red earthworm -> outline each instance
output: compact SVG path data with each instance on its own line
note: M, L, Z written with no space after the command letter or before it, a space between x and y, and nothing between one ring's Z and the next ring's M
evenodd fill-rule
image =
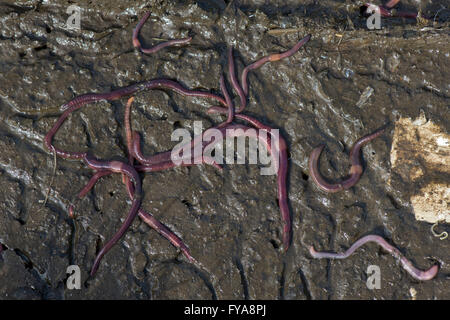
M333 259L344 259L348 257L357 249L361 246L368 242L375 242L382 247L387 251L392 254L395 258L400 260L402 267L414 278L421 281L429 280L435 277L438 271L439 267L438 265L434 265L429 269L424 271L420 270L413 266L412 262L402 255L402 253L395 247L389 244L385 239L380 236L376 235L368 235L356 241L348 250L343 253L337 253L317 252L312 245L309 250L311 255L315 258L322 259L320 258Z
M247 97L238 81L236 76L234 63L233 54L233 49L234 48L230 47L228 53L228 62L230 79L233 86L233 87L238 94L240 98L240 105L239 109L234 112L239 113L240 113L245 109L247 101Z
M160 234L171 242L175 247L180 249L186 258L191 262L195 261L194 260L190 253L189 249L179 237L163 224L160 222L149 213L145 211L141 208L139 208L138 213L139 217L152 228ZM128 193L130 198L133 199L135 195L135 188L132 182L127 178L126 184Z
M173 245L181 250L185 256L189 261L194 261L190 254L189 250L182 240L171 231L165 225L160 222L149 213L145 211L141 208L139 208L138 213L139 217L153 229L161 235L170 241ZM113 172L109 170L102 170L93 175L86 186L82 189L78 195L80 199L84 197L87 193L95 184L100 178L106 175L112 174ZM134 187L131 181L127 177L124 183L126 184L128 193L132 200L134 196ZM71 206L69 210L73 216L73 206Z
M142 194L141 182L138 174L133 167L123 162L117 161L101 161L88 154L84 157L84 160L89 167L95 170L100 170L102 171L107 170L118 173L126 174L129 179L134 183L135 188L135 192L132 199L132 206L125 220L117 232L113 236L104 246L97 255L90 273L91 276L95 274L102 258L123 235L129 227L138 213L141 204Z
M52 145L52 141L53 137L70 114L85 105L85 104L100 101L112 101L127 95L130 95L139 91L157 89L170 89L184 96L188 96L206 98L210 98L216 100L223 105L227 105L223 98L212 93L187 89L183 87L178 83L174 81L165 79L156 79L147 81L121 88L115 90L107 93L93 93L81 95L66 103L62 107L63 113L46 135L44 139L44 143L49 150L54 151L59 156L64 158L79 159L83 159L87 152L71 152L62 150L57 148Z
M272 158L278 163L277 178L278 201L283 223L283 246L285 251L289 248L291 236L291 217L288 203L287 188L287 176L288 166L287 145L283 137L279 135L279 140L277 154L278 152L279 157L278 159ZM259 129L265 130L270 133L273 128L263 124L259 121L247 115L240 114L236 114L235 117L246 121ZM241 128L248 129L248 127L235 125L229 125L225 128ZM272 154L271 143L265 142L265 144L271 154ZM221 112L224 112L222 108Z
M94 186L98 180L102 177L114 173L110 170L99 170L101 171L97 171L90 179L83 189L79 192L78 197L80 199L84 197Z
M140 208L138 212L140 218L156 231L167 239L176 247L180 249L188 260L192 262L194 260L190 254L189 250L182 240L164 225L156 219L149 213ZM125 114L125 126L127 145L129 152L129 161L132 165L134 158L131 151L133 147L132 138L133 132L131 128L130 116L132 100L130 99L126 105ZM134 167L139 171L156 171L169 169L171 163L175 166L171 160L169 161L163 162L153 165L142 166L142 168ZM124 179L130 198L134 198L134 187L131 181L126 176ZM202 158L203 162L209 163L206 158ZM221 169L221 167L217 164L215 165ZM136 139L140 139L138 135Z
M284 227L283 228L283 244L285 252L289 248L291 236L291 218L290 211L288 203L287 186L288 158L287 149L287 145L285 140L281 134L278 135L279 140L277 152L279 156L278 162L277 181L277 189L278 201ZM237 117L250 123L257 128L265 130L271 133L272 128L268 126L263 124L259 121L247 115L238 114Z
M194 261L188 249L182 240L161 223L150 214L139 208L138 213L141 219L167 239L175 246L180 249L189 261ZM105 175L113 173L111 170L102 170L93 175L86 186L81 190L78 196L80 198L84 197L87 192L94 186L98 179ZM125 110L125 122L127 146L130 146L131 133L130 116L130 110L133 98L130 98L127 103ZM126 185L130 198L134 199L135 190L132 182L128 176L124 173L121 174L124 176L123 181ZM167 168L159 164L153 171L162 170ZM130 163L132 166L133 158L130 154L129 159ZM69 210L73 215L73 205Z
M229 68L230 78L234 88L238 93L241 103L240 108L234 113L241 113L244 109L246 107L248 91L248 87L247 80L248 72L255 69L260 67L264 64L268 62L278 61L278 60L289 57L296 53L304 44L310 40L311 36L312 35L308 35L298 42L295 46L288 50L282 53L277 53L269 55L264 57L244 68L241 77L241 84L240 86L235 76L234 63L232 57L232 48L229 49ZM213 113L218 112L222 108L218 106L213 106L208 109L208 113Z
M220 80L220 87L223 95L224 95L228 110L228 116L226 121L220 125L218 126L223 126L228 124L232 122L235 114L234 105L228 92L225 83L224 77L225 76L221 75Z
M360 11L363 16L370 16L374 11L378 11L382 17L389 18L403 18L418 19L418 13L412 12L400 11L393 9L391 10L392 6L393 6L399 2L395 0L389 2L384 6L380 6L370 3L366 3L360 7Z
M283 223L283 246L285 252L289 248L291 236L291 218L287 198L287 186L286 182L288 166L287 159L287 147L284 139L281 135L277 135L279 139L278 144L278 149L276 153L279 159L275 159L271 145L271 140L270 136L267 136L267 140L261 139L260 134L255 137L264 143L268 151L271 153L273 161L277 163L278 170L277 171L277 179L278 201ZM236 117L246 120L260 130L265 130L272 135L272 128L263 124L257 120L249 116L240 114L236 114Z
M248 72L255 69L260 67L264 64L268 62L278 61L278 60L289 57L296 53L302 46L310 40L311 36L309 33L307 36L298 42L295 46L288 50L282 53L277 53L268 55L245 67L242 73L241 78L241 83L243 91L246 96L248 95L248 89L247 78Z
M385 7L390 8L394 7L400 0L391 0L389 1L384 5Z
M172 168L177 166L172 162L171 158L172 150L168 151L157 154L150 157L145 157L141 150L139 133L131 130L130 115L131 110L132 98L130 98L127 103L125 110L125 127L126 135L127 147L129 151L129 161L131 165L134 158L139 162L145 165L139 167L138 171L152 172ZM219 169L223 169L215 161L208 157L204 156L200 162L195 161L195 158L193 163L203 163L210 164L214 166ZM161 164L160 166L156 166L157 164ZM230 100L228 95L228 102Z
M320 173L318 163L319 158L324 146L324 144L314 149L311 154L309 160L309 169L311 177L317 186L324 191L332 193L347 189L355 185L359 180L362 174L363 170L361 162L361 147L382 134L385 129L383 128L371 134L358 139L350 151L350 157L351 166L349 174L350 174L349 178L339 183L333 184L328 183L322 176Z
M184 44L189 43L192 39L192 37L185 38L181 39L176 39L163 42L150 48L142 48L141 44L138 38L139 32L142 27L150 15L150 12L147 12L143 17L138 23L136 27L133 31L132 37L133 45L134 47L138 48L141 52L146 53L155 53L160 50L166 47L171 46Z
M134 97L130 97L127 102L125 108L124 117L124 121L126 137L127 147L129 155L128 157L129 159L129 164L133 166L133 156L130 151L132 148L132 134L130 118L131 108L132 102L134 101Z

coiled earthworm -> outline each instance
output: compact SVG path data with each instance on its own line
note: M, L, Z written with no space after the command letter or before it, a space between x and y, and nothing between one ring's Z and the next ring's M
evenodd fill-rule
M123 235L129 227L138 213L141 204L142 194L141 182L138 174L133 167L123 162L117 161L102 161L98 160L89 154L84 157L84 160L89 167L95 170L99 170L103 171L108 170L113 172L125 174L134 184L135 188L131 207L125 220L117 232L113 236L104 246L97 255L91 270L90 274L94 275L98 268L100 262L103 257Z
M224 77L225 76L221 75L220 80L220 85L221 91L225 98L226 104L227 102L228 115L227 120L218 127L220 127L228 124L232 122L233 121L235 112L233 103L226 87Z
M318 161L324 146L324 144L314 149L311 154L309 160L309 169L311 177L318 187L324 191L332 193L347 189L355 185L359 180L362 174L363 170L361 162L361 147L382 134L385 129L383 128L369 135L360 138L352 147L349 158L351 163L350 174L349 178L339 183L333 184L327 183L320 173L318 165Z
M192 37L185 38L181 39L176 39L163 42L150 48L142 48L141 44L138 38L138 37L140 30L150 15L150 12L147 12L143 17L138 23L133 31L132 37L133 45L134 47L138 48L141 52L146 53L155 53L164 48L169 46L180 45L188 43L192 40Z
M343 253L337 253L317 252L312 245L309 250L311 255L315 258L322 259L322 258L329 259L344 259L348 257L357 249L361 246L368 242L375 242L382 247L396 258L400 260L402 267L414 278L421 281L429 280L435 277L438 271L439 267L438 265L434 265L427 270L423 271L413 266L412 262L407 259L401 253L397 248L389 244L385 239L380 236L376 235L368 235L356 241L348 250Z

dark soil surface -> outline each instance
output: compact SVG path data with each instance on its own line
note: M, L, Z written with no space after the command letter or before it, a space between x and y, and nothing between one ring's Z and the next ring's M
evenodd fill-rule
M422 13L436 20L423 26L413 20L382 19L382 30L369 31L358 9L362 3L354 0L250 1L76 1L81 10L81 30L65 30L69 1L35 1L9 0L0 2L0 231L0 299L450 299L450 240L442 241L432 235L429 223L415 221L409 199L413 190L388 185L393 124L398 117L418 117L421 111L447 133L450 128L449 104L450 90L450 13L447 0L422 1ZM185 86L219 93L219 76L227 67L227 48L233 46L238 72L246 65L270 53L285 51L310 32L313 39L291 58L265 65L249 75L250 91L246 113L275 128L279 128L289 147L288 193L292 217L292 245L286 253L281 250L282 223L277 201L276 176L260 176L258 165L226 165L222 173L211 166L198 166L142 175L144 193L143 206L184 240L198 264L189 263L177 249L138 218L117 245L105 256L95 277L88 275L98 249L117 231L131 204L119 174L103 178L77 206L75 219L69 218L67 207L93 174L82 162L59 159L53 181L53 155L43 146L43 137L59 116L59 107L79 94L106 91L153 78L175 79ZM155 90L137 93L132 112L133 128L142 133L146 155L170 149L177 143L170 140L171 131L180 127L192 129L193 121L202 121L204 128L220 123L222 117L205 113L212 101L183 97L172 92ZM89 150L99 158L127 160L123 121L125 99L92 104L74 113L55 136L54 144L66 150ZM349 190L330 195L319 190L309 176L308 157L313 148L324 142L327 146L321 158L321 172L334 181L349 172L348 151L358 138L386 125L387 132L363 148L365 171L359 183ZM438 262L442 265L436 279L420 283L405 272L394 258L374 244L368 244L344 261L314 260L307 249L313 244L317 250L344 251L358 238L373 233L383 236L423 270ZM146 47L165 39L193 36L191 45L168 48L150 56L134 50L130 36L138 20L149 10L152 14L139 35ZM66 289L67 266L79 265L83 283L80 290ZM370 289L366 286L368 265L381 267L381 289ZM416 11L420 8L415 0L402 0L397 9ZM367 88L374 91L363 105L356 105ZM52 188L46 205L42 205L50 184Z

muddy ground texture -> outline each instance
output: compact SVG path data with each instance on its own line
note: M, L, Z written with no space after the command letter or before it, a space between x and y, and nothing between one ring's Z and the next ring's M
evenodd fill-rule
M449 132L450 62L449 10L440 11L435 24L421 25L402 19L382 20L382 30L369 31L359 13L357 1L212 1L78 1L81 10L81 30L64 30L70 1L1 1L0 6L0 189L0 242L2 246L0 261L0 299L395 299L450 299L450 240L442 241L432 235L429 223L415 221L409 199L416 188L387 183L391 173L389 158L394 121L400 117L418 117L421 111L445 131ZM184 240L199 264L190 264L176 248L137 218L128 232L104 258L95 277L88 276L97 251L119 227L131 205L119 174L103 178L78 206L75 220L68 217L67 207L93 173L82 162L59 159L47 205L42 204L53 175L53 155L43 146L43 137L57 119L59 107L79 94L106 91L153 78L174 78L188 88L198 88L219 93L219 75L226 69L227 48L232 45L238 70L266 54L286 50L310 32L312 40L293 57L267 65L250 74L249 104L245 112L272 127L279 128L289 147L288 191L292 217L292 245L286 254L281 249L282 224L277 201L275 176L260 176L258 165L226 165L222 173L210 166L198 166L142 175L144 194L143 206ZM132 113L133 128L143 134L144 152L150 154L171 149L170 133L177 127L192 129L194 119L203 121L204 129L220 122L222 117L205 114L212 101L182 97L173 92L156 91L137 93ZM100 159L127 159L124 134L123 114L126 98L114 102L91 104L71 116L55 137L55 145L68 150L90 150ZM321 160L321 172L333 181L349 172L348 152L355 140L387 124L387 132L363 148L365 171L359 183L348 191L328 195L318 189L309 177L308 157L313 148L324 142L327 146ZM392 256L373 244L366 245L345 261L313 260L307 251L311 244L319 250L343 251L359 238L371 232L385 237L423 270L438 262L442 265L437 278L422 283L411 278ZM158 40L194 36L191 44L146 56L132 48L131 33L139 18L149 9L152 13L140 36L146 47ZM81 267L82 289L65 289L66 267L73 264ZM381 290L369 290L366 285L368 265L378 265L381 270ZM434 16L447 1L422 1L423 14ZM367 86L375 90L366 103L356 106ZM418 11L416 1L402 1L399 8Z

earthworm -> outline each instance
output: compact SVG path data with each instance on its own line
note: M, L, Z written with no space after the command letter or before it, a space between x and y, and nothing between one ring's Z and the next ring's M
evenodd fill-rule
M171 242L175 247L180 249L184 255L190 262L195 261L191 255L189 250L182 240L179 237L163 224L160 222L149 213L145 211L141 208L139 208L138 213L139 217L152 228L160 234ZM132 182L128 179L126 182L127 190L130 198L133 199L135 196L135 188Z
M192 37L185 38L181 39L176 39L163 42L150 48L143 48L138 38L138 37L140 30L150 15L150 12L147 12L143 17L138 23L136 27L133 31L132 37L133 45L134 47L138 48L141 52L146 53L155 53L164 48L169 46L180 45L188 43L192 40Z
M95 274L102 258L123 235L129 227L138 213L141 204L142 194L141 182L138 174L133 167L123 162L117 161L102 161L98 160L89 154L87 154L84 159L86 163L91 169L104 171L107 170L118 173L126 174L129 179L134 183L135 191L133 195L131 208L125 220L117 232L113 236L104 246L97 255L90 273L91 276Z
M277 174L277 190L278 201L283 223L283 246L285 251L289 248L291 236L291 217L288 203L287 188L287 179L288 165L287 146L286 142L282 136L278 135L279 140L277 154L279 155L278 159L275 159L272 153L270 139L269 142L260 140L265 144L268 150L272 155L273 160L276 161L278 167ZM235 114L235 117L246 121L258 129L265 130L270 133L273 128L263 124L259 121L247 115L239 114ZM228 125L224 128L238 129L239 128L244 129L244 131L249 129L249 127L234 125ZM221 112L227 112L222 108L217 110ZM228 134L226 130L224 134ZM260 138L258 134L258 138Z
M361 162L361 147L382 134L385 129L383 128L369 135L363 137L358 140L351 149L349 158L351 163L350 174L349 178L339 183L333 184L327 183L320 173L318 165L318 161L321 153L325 145L322 145L314 149L311 154L309 160L309 169L311 177L318 187L324 191L332 193L347 189L355 185L359 180L362 174L363 170Z
M188 260L192 262L194 259L190 254L189 250L182 240L177 235L171 231L163 224L156 219L149 213L140 208L138 212L140 218L152 228L172 243L176 247L180 249ZM132 164L134 159L131 150L133 149L133 145L132 141L134 133L136 138L139 139L137 132L132 132L130 118L132 100L130 99L126 105L125 114L125 125L126 137L129 154L129 163ZM163 170L175 167L175 164L169 159L153 165L134 166L136 170L150 172ZM130 199L134 197L134 187L131 181L126 176L123 181L126 184ZM206 163L211 163L205 157L201 160ZM220 166L212 161L218 168L221 169ZM192 164L198 163L194 161ZM139 154L140 152L140 146L139 148Z
M390 8L394 7L400 0L391 0L389 1L384 5L385 7Z
M279 206L284 226L283 229L283 244L285 252L288 248L290 243L291 233L291 217L288 203L287 188L288 157L287 152L287 145L285 139L279 134L278 152L279 156L279 161L277 175L277 189ZM256 119L250 116L241 114L235 114L236 118L246 121L255 127L259 129L265 130L270 133L273 128L265 125ZM222 107L214 106L208 109L208 113L218 112L221 113L225 113L228 111ZM271 152L270 148L268 152Z
M266 56L260 59L244 68L241 77L241 86L235 77L234 62L232 56L232 48L229 49L229 58L228 58L230 78L233 86L240 98L241 104L238 110L235 111L235 113L241 113L245 109L247 101L248 89L247 78L249 70L250 71L260 67L267 62L271 62L280 60L291 56L297 52L304 44L310 40L311 36L310 34L298 42L295 46L288 50L282 53L277 53ZM208 109L208 113L220 112L220 110L224 109L218 106L213 106Z
M277 191L278 201L283 223L283 246L285 252L289 248L291 237L291 217L288 203L287 186L288 158L286 141L280 133L278 136L278 147L277 154L279 155L277 177ZM247 115L238 114L237 117L248 122L257 128L271 132L273 128L263 124L259 121Z
M138 213L141 219L160 234L166 238L175 246L180 249L189 261L194 261L188 249L180 238L178 237L150 214L139 208ZM85 196L87 192L91 189L100 178L114 172L111 170L101 170L93 175L86 186L81 190L78 196L80 199ZM130 146L131 141L130 113L130 109L133 98L130 98L127 103L125 111L125 122L127 145ZM129 195L131 199L135 199L135 189L131 180L125 173L121 173L125 177L122 181L126 184ZM160 165L152 171L162 170L166 169L166 167ZM71 206L68 213L73 216L73 206ZM132 166L133 158L130 154L129 159L130 163ZM107 250L103 253L106 254Z
M245 108L246 104L246 97L236 77L233 56L232 48L230 47L228 51L228 60L229 72L230 80L234 89L238 94L240 98L240 107L238 111L235 111L233 102L226 88L226 87L223 75L221 75L220 80L220 86L222 94L225 98L226 103L228 112L227 111L228 116L227 120L218 127L224 126L232 122L235 114L241 112Z
M434 237L439 237L440 240L444 240L448 238L449 235L448 232L444 231L438 234L435 230L434 230L437 225L438 227L439 222L440 221L436 222L431 226L431 231Z
M230 80L233 86L233 87L238 94L240 99L240 105L239 109L234 112L239 113L241 112L245 109L247 101L247 97L238 81L235 73L235 69L233 55L233 49L234 48L230 47L228 53L228 61Z
M268 55L245 67L242 73L241 78L241 83L243 91L246 96L248 95L248 87L247 80L248 72L255 69L260 67L264 64L268 62L278 61L278 60L289 57L296 53L302 46L310 40L311 36L309 33L307 36L298 42L295 46L288 50L284 52L280 53L276 53Z
M185 256L189 261L194 261L187 247L179 237L177 236L169 229L155 218L149 213L145 211L141 208L139 208L138 213L139 217L153 229L161 235L170 241L173 245L181 250ZM78 198L83 198L92 188L98 180L102 177L113 173L113 171L107 170L103 170L95 173L90 179L87 185L82 189L78 195ZM128 193L131 199L135 198L134 197L134 187L130 180L129 181L128 176L124 182L126 184ZM73 216L73 206L71 206L69 210Z
M112 101L127 95L130 95L143 90L162 89L170 89L184 96L207 98L213 99L225 106L227 105L225 100L221 97L212 93L187 89L182 86L178 83L174 81L166 79L155 79L120 88L107 93L91 93L81 95L64 104L61 108L64 112L53 126L48 132L44 138L44 142L47 148L51 151L55 151L57 155L64 158L77 159L82 159L86 156L86 152L70 152L59 149L52 145L52 140L54 136L69 115L83 106L88 103L103 101Z
M144 165L136 167L138 171L153 172L172 168L177 166L172 162L171 158L172 150L157 154L150 157L145 157L141 150L139 132L132 131L131 126L130 119L131 105L134 99L130 98L126 104L124 120L125 122L125 127L127 146L129 153L129 163L133 166L133 159L137 159L137 161ZM212 159L205 156L199 161L190 162L194 164L203 163L210 164L221 170L223 168ZM228 95L227 102L230 100Z
M368 235L356 241L348 250L343 253L337 253L317 252L312 245L309 250L311 255L315 258L322 259L320 258L333 259L344 259L348 257L357 249L361 246L368 242L375 242L382 247L387 251L392 254L395 258L400 260L402 267L414 278L421 281L429 280L435 277L438 271L439 267L438 265L434 265L427 270L424 271L420 270L413 266L412 262L402 255L400 251L395 247L389 244L385 239L380 236L376 235Z

